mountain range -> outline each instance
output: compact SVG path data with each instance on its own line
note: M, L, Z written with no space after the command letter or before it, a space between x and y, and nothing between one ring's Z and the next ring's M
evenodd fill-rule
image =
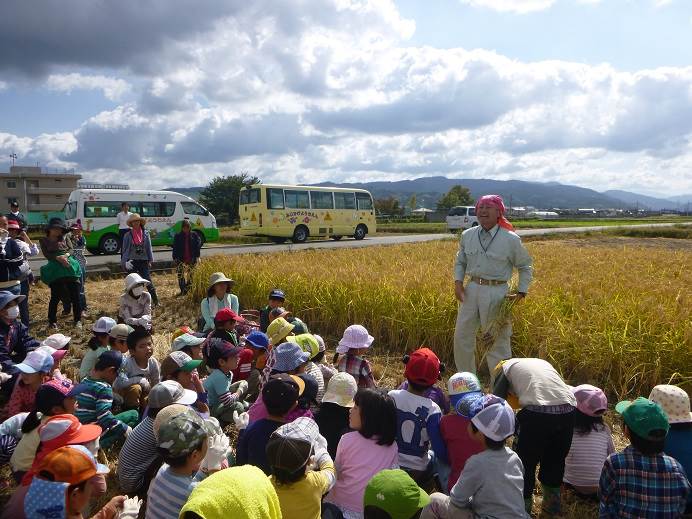
M417 206L434 209L438 199L455 185L463 185L469 189L473 198L489 193L501 195L509 207L530 206L542 209L559 208L563 209L584 208L604 209L609 208L635 208L658 211L687 209L688 204L692 204L692 194L675 196L669 199L653 197L622 190L612 190L601 192L586 188L554 182L543 183L514 180L470 179L451 179L437 176L420 178L412 180L365 182L361 183L339 183L327 182L311 185L368 189L375 199L393 196L399 199L402 204L407 204L412 195L416 196ZM171 189L197 199L203 187L172 188L167 189Z

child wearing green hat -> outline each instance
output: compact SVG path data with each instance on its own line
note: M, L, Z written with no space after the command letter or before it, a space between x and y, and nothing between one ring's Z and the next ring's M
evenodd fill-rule
M692 490L682 467L674 458L663 454L665 439L669 429L668 417L658 404L642 396L633 401L623 401L616 404L615 411L623 417L623 431L631 444L621 452L613 454L606 459L599 482L599 493L600 499L599 518L646 517L669 518L681 517L685 510L687 496Z
M430 499L427 493L419 487L407 473L400 469L387 469L379 472L369 481L364 493L364 519L411 519L418 518L423 508L429 504Z

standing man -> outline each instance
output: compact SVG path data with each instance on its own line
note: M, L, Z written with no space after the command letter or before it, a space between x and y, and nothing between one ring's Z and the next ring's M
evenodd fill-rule
M13 200L10 204L10 212L6 216L8 221L13 220L18 222L22 231L27 231L28 225L25 215L19 211L19 205L17 200Z
M129 210L129 206L127 202L121 202L121 211L117 215L117 220L119 232L120 245L121 249L120 251L122 257L122 251L123 239L125 235L130 229L128 224L128 220L132 214Z
M496 365L501 361L511 358L511 321L497 322L503 318L499 311L504 300L519 301L526 296L532 277L532 260L512 226L504 217L505 207L499 195L484 195L476 203L476 213L479 225L466 230L462 234L455 264L455 295L460 304L457 317L454 341L454 354L457 371L476 372L476 333L479 326L484 333L492 333L492 344L487 354L487 362L491 376ZM518 271L519 277L517 294L508 294L508 285L515 267ZM469 281L464 288L465 275L469 275Z
M192 279L192 271L199 260L201 248L201 240L199 236L196 232L192 232L190 220L186 217L182 222L181 227L181 231L174 236L172 257L176 265L177 276L180 289L180 295L185 295L189 289Z

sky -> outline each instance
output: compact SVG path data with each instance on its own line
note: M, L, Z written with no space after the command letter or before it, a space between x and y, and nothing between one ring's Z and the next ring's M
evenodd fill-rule
M396 180L442 175L452 178L483 178L561 182L599 190L622 189L657 196L692 194L692 3L688 0L252 0L158 0L116 2L72 0L43 3L41 16L36 16L36 5L22 0L4 0L0 28L0 171L8 169L10 153L18 154L17 164L74 169L91 182L126 182L136 188L203 186L216 176L245 172L269 182L291 183Z

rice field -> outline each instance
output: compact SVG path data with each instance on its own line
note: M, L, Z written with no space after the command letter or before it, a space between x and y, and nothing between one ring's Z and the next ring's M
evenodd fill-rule
M527 243L535 265L534 279L528 298L513 309L515 356L538 356L550 360L569 382L600 385L614 398L648 393L656 383L675 383L692 390L692 250L684 247L677 250L625 238L611 238L602 246L583 246L590 241L552 241ZM287 306L334 345L344 328L353 323L363 323L376 338L372 354L398 354L426 344L452 366L453 333L457 308L453 294L452 265L458 244L452 240L422 244L336 250L307 250L266 255L220 256L205 260L196 271L190 302L202 299L211 272L222 271L236 280L235 290L243 307L256 308L264 304L270 288L281 287L288 293Z

